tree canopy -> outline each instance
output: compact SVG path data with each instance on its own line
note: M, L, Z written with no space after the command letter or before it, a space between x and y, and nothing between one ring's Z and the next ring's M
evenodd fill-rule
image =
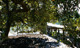
M54 22L56 20L61 23L66 27L66 30L68 27L69 30L73 30L74 27L74 30L76 25L76 27L79 26L80 22L79 24L80 20L79 22L80 18L79 20L80 17L77 12L78 4L78 0L0 0L0 4L1 2L0 7L0 27L1 29L0 30L2 30L2 27L5 33L5 36L8 36L9 31L11 26L15 26L17 24L15 23L20 23L20 22L24 24L29 23L27 25L31 26L32 27L37 27L35 28L42 30L40 31L46 32L43 30L46 30L46 23L49 22Z
M46 27L45 28L47 27L44 25L46 25L46 22L50 22L48 21L53 20L57 18L53 16L57 15L56 14L56 8L52 3L52 1L48 0L0 0L1 6L0 4L1 7L0 12L1 10L0 14L1 13L0 17L1 15L1 22L0 23L3 23L1 25L3 26L0 26L4 29L5 35L6 36L8 36L9 31L11 26L14 26L17 21L17 23L21 22L25 24L28 23L29 26L34 26L40 28L41 28L41 31L44 27L40 27L43 26L44 26Z

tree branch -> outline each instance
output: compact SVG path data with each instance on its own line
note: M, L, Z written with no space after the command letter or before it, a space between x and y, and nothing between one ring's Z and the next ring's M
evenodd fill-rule
M24 8L16 11L17 12L28 12L30 10L28 6L27 8L28 4L27 6L23 1L23 0L20 1L12 0L14 2L12 3L19 4Z

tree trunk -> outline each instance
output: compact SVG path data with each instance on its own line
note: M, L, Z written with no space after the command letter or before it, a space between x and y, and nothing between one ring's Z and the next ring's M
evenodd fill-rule
M5 37L8 37L9 29L10 31L11 22L8 20L7 20L5 32Z
M10 31L11 21L11 12L9 12L9 2L10 1L6 0L6 4L7 14L7 20L6 24L5 33L4 32L5 35L4 36L5 38L8 37L9 29Z

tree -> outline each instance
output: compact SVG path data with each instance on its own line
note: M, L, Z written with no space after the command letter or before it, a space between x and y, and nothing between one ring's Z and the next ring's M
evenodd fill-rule
M2 7L1 12L2 15L1 15L3 18L4 22L3 22L5 27L3 28L5 29L4 32L5 37L4 35L5 38L8 37L8 34L11 26L14 26L16 22L21 22L25 24L28 23L28 25L33 26L35 25L37 27L41 29L39 30L44 30L46 28L46 22L50 21L51 20L56 18L54 17L56 13L55 5L54 7L50 0L46 1L48 0L1 0L1 2L0 2ZM45 27L43 27L44 25Z
M57 0L55 1L53 1L57 8L57 14L56 15L60 23L61 22L65 27L69 25L70 22L71 24L71 20L74 20L75 23L75 19L80 17L79 16L77 13L78 5L78 0L60 0L62 1ZM73 21L72 24L74 24ZM67 21L67 22L66 23L66 21ZM68 24L68 22L69 22L69 23Z
M74 41L80 38L78 37L79 35L80 30L79 32L78 27L80 27L79 25L80 23L79 19L80 21L80 15L78 13L78 2L79 4L78 0L60 0L62 1L57 0L55 1L54 2L57 7L57 15L59 22L60 22L64 25L65 29L64 30L68 31L69 36L71 41L72 41L72 44L74 44L74 46L77 41ZM72 38L73 40L73 41L71 40ZM78 42L79 42L79 41L78 40ZM78 43L77 42L77 44L78 44Z

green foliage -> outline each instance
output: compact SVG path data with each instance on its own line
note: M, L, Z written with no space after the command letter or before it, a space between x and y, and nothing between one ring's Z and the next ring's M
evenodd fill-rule
M80 23L80 16L77 11L78 7L78 0L57 0L53 1L54 5L56 5L57 9L56 7L57 11L56 17L57 17L59 22L64 25L65 28L63 29L68 32L69 36L70 37L74 40L74 39L77 40L77 37L79 39L78 35L79 36L80 29L79 31ZM72 44L75 44L73 43L67 42L64 40L63 42L72 46ZM76 42L76 41L72 41L75 42Z
M0 15L1 13L0 18L0 28L3 27L2 29L5 29L6 31L7 27L11 27L16 26L18 25L15 23L23 23L24 24L29 23L25 26L23 27L30 26L32 28L36 29L34 30L39 30L43 33L46 33L47 22L58 22L62 23L65 27L65 31L66 29L69 33L71 35L76 37L78 33L77 32L78 28L76 27L80 27L79 23L80 25L80 17L78 13L77 12L77 8L76 8L78 5L78 0L52 0L54 1L48 0L8 0L8 3L7 0L0 0L1 5L0 6L2 6L0 9ZM52 35L53 37L53 33L51 33ZM20 24L19 26L21 26ZM55 32L54 34L56 34Z
M68 34L74 35L72 36L77 36L77 27L79 27L79 22L80 24L79 19L80 17L78 13L77 12L77 8L75 7L78 7L78 0L64 0L58 1L60 0L55 0L54 2L57 7L57 15L59 22L60 22L64 25L65 29L66 30L70 33ZM72 33L73 34L71 34L71 33Z
M53 33L52 31L52 35L53 37Z
M29 27L36 29L34 30L39 30L45 33L46 33L46 28L47 24L46 23L52 20L56 20L56 16L55 18L56 13L56 9L55 5L52 4L52 1L48 0L34 0L36 1L32 0L8 0L4 1L6 0L1 0L1 4L2 8L0 10L1 10L1 14L2 18L0 19L5 20L1 22L3 26L5 29L5 30L9 30L5 28L8 28L10 23L10 27L18 26L17 25L16 23L21 23L25 24L28 23L27 26L31 26Z
M70 46L72 46L72 43L66 40L61 41Z

